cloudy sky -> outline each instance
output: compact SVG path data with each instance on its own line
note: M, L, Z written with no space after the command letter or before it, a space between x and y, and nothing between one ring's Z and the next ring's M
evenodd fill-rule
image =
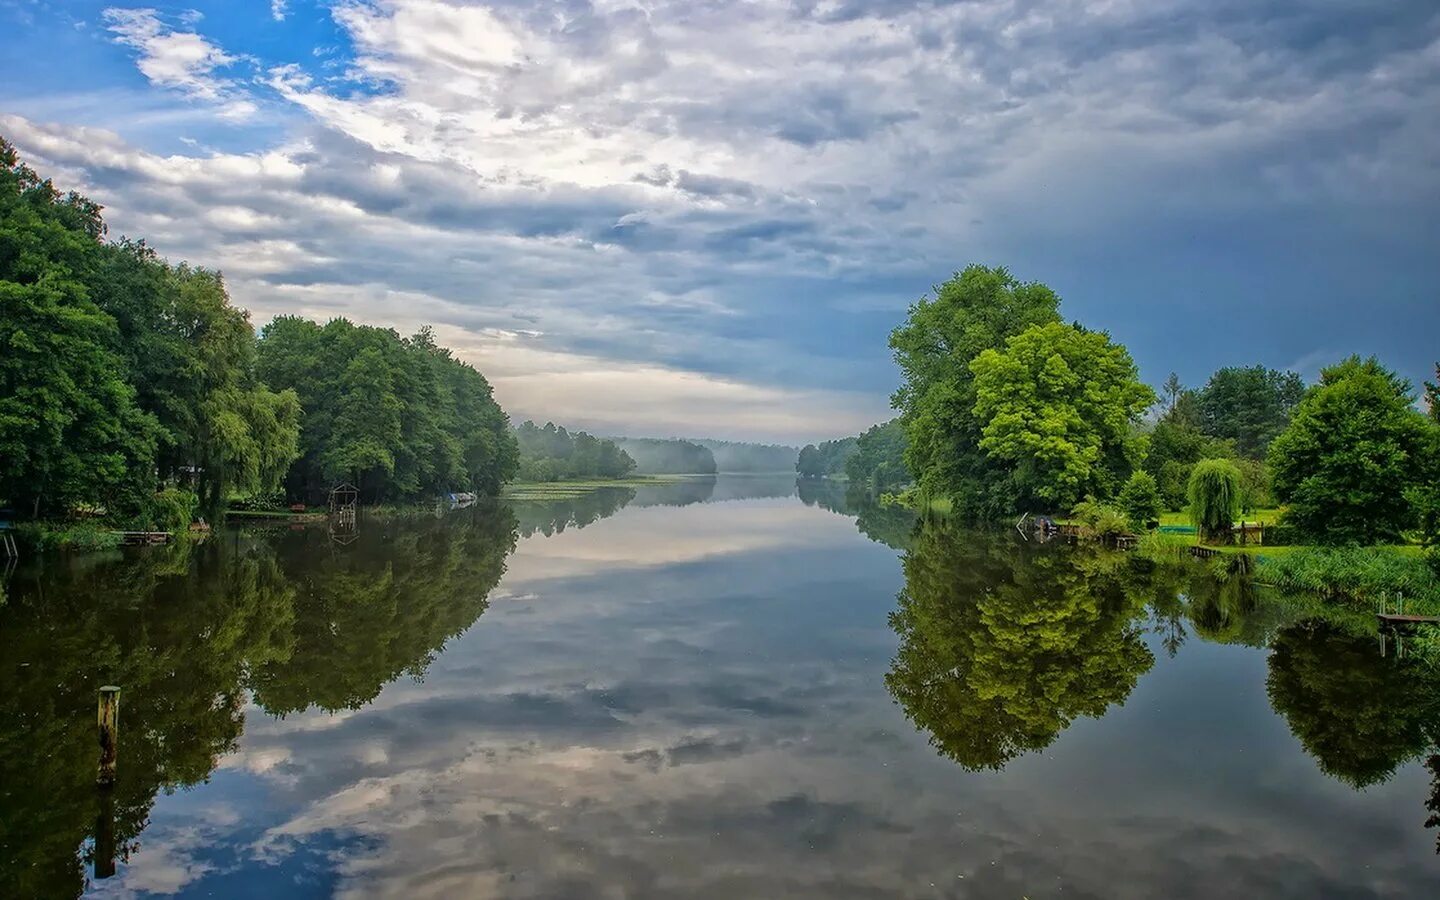
M101 3L0 0L0 130L37 168L105 204L113 235L143 235L166 256L221 268L258 325L279 313L347 317L409 331L425 323L491 378L507 411L612 432L807 440L855 431L885 417L895 375L884 340L909 303L969 261L997 263L1058 289L1067 315L1124 340L1152 383L1174 370L1194 384L1219 365L1261 362L1306 373L1350 352L1375 353L1416 381L1432 372L1440 342L1440 7L1432 0L874 0L620 0L465 3L454 0L250 0L137 7Z

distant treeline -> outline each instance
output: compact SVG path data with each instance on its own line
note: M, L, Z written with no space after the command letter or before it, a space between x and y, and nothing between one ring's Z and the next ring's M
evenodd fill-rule
M272 495L283 488L294 498L317 499L337 480L354 481L369 499L403 500L450 489L492 491L515 472L519 452L485 378L437 346L427 330L408 340L391 331L335 320L324 326L296 318L279 318L258 342L245 312L231 305L219 272L168 263L138 240L107 241L101 207L75 192L64 194L20 162L12 146L0 139L0 502L38 519L81 511L137 527L184 527L197 508L214 514L234 495Z
M795 467L800 448L784 445L776 445L703 439L694 442L712 451L718 471L722 473L772 473L791 472Z
M718 470L715 456L710 449L697 443L681 439L664 439L619 437L615 439L616 444L634 459L636 472L644 474L715 474Z
M802 449L796 462L796 473L806 479L845 477L850 481L852 488L879 494L906 485L912 480L904 460L906 442L904 430L898 419L873 426L861 435L823 442L818 445L808 445Z
M583 431L571 432L549 421L542 428L527 420L514 430L520 452L519 475L522 480L544 482L580 478L620 478L636 469L636 461L612 440L598 438Z

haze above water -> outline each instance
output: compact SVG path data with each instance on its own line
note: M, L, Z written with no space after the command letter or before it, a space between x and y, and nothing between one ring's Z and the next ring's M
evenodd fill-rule
M507 897L1347 897L1440 895L1426 734L1434 735L1437 676L1380 649L1362 618L1324 620L1241 579L1218 581L1206 569L1154 570L1131 557L913 521L901 511L849 507L840 494L772 478L727 479L363 522L353 543L334 542L325 527L227 530L202 545L32 562L8 576L0 619L0 896L99 895ZM95 791L95 688L121 684L119 781L108 809ZM96 835L113 828L117 875L95 881Z

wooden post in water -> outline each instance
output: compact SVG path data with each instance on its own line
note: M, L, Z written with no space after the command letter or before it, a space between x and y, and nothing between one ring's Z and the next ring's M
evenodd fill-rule
M105 785L98 791L100 803L96 821L93 865L96 880L113 877L116 871L115 824L115 806L114 795L109 785Z
M117 758L118 721L118 710L120 686L106 685L99 689L97 719L100 754L97 782L102 787L112 786L114 782Z

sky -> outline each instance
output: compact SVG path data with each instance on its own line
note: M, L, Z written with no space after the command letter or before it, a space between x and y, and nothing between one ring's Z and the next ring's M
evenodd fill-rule
M853 433L887 417L897 377L885 340L911 303L971 261L1004 266L1061 294L1063 315L1123 341L1152 385L1172 371L1194 386L1220 366L1261 363L1307 376L1351 353L1374 354L1416 383L1434 373L1440 342L1440 7L1432 0L856 0L460 2L456 0L234 0L149 6L0 0L0 131L35 169L105 205L111 236L142 236L167 258L217 268L258 327L278 314L347 318L411 333L423 324L489 378L508 413L609 433L803 442Z

